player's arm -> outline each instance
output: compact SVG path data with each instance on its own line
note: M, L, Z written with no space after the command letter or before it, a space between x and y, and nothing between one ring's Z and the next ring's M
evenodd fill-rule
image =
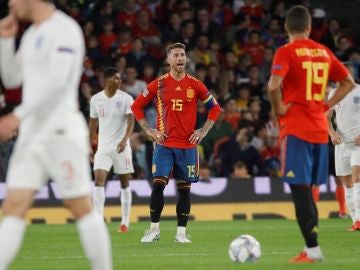
M126 115L127 123L127 128L125 132L124 136L122 139L119 143L117 147L117 152L119 153L125 150L126 144L132 133L134 128L135 120L134 116L131 113Z
M216 100L210 93L204 84L199 81L197 86L197 90L199 95L199 99L203 102L208 111L208 115L207 120L203 126L199 129L194 131L191 136L190 135L189 141L194 144L197 143L199 144L207 134L211 128L212 128L218 117L221 111L221 110L220 106Z
M89 136L90 154L90 160L93 161L93 156L92 143L95 139L97 134L98 124L98 118L94 118L90 117L89 120Z
M268 97L273 109L276 116L281 116L285 114L290 106L291 106L291 103L285 104L282 100L281 87L283 79L281 76L277 75L271 75L268 84Z
M329 135L333 144L336 145L341 143L341 138L339 134L336 131L333 126L332 119L334 112L334 111L333 107L329 109L326 114L327 115L327 119L329 128Z
M353 90L356 85L351 75L349 74L343 79L339 81L339 85L334 94L325 104L326 109L330 108L336 104L344 98L347 94Z
M157 90L158 80L157 79L147 85L147 89L144 89L142 93L136 98L134 102L131 106L131 109L135 117L135 118L139 124L148 136L152 138L156 141L158 142L162 142L165 140L166 134L163 133L155 129L152 129L146 119L144 110L147 105L151 102L152 102L156 95Z
M267 88L269 100L276 116L280 116L284 115L287 111L291 104L284 104L282 98L281 89L282 83L288 71L289 67L288 62L288 58L285 51L280 48L275 54L270 77Z
M69 78L73 76L75 61L76 58L84 55L84 46L79 42L82 42L82 37L77 38L73 34L71 40L69 36L67 39L61 37L56 39L48 35L47 35L37 49L36 54L40 57L45 57L42 63L38 63L38 65L43 65L44 74L37 74L38 77L33 79L34 82L36 79L36 85L32 85L33 95L31 99L28 99L26 103L23 103L14 110L15 115L21 120L24 119L35 112L44 104L53 104L54 108L57 106L57 96L62 95L67 86Z
M21 49L20 48L16 54L15 49L15 37L18 30L18 24L14 16L10 14L6 17L0 21L0 76L3 83L7 88L16 88L20 86L22 82L22 74L20 62L20 54Z
M331 59L331 64L329 72L329 80L334 82L338 82L338 86L335 92L332 96L332 97L328 99L327 103L325 103L325 109L331 108L333 106L340 101L350 92L354 89L356 85L353 78L352 77L347 69L337 58L331 51L327 49L328 54Z

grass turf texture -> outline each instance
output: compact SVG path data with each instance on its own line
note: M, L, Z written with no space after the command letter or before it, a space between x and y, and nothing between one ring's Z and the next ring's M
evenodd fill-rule
M309 265L293 265L286 262L301 251L304 245L296 221L282 220L228 221L224 222L202 222L190 221L188 228L188 232L192 237L193 244L183 244L173 243L176 230L176 221L161 222L161 238L158 242L147 244L140 244L140 238L149 225L148 221L131 224L130 231L126 234L117 233L118 223L112 223L108 224L111 235L114 261L114 269L128 270L141 269L171 270L200 269L206 270L237 269L345 269L359 269L360 261L360 232L347 232L346 230L351 223L349 219L329 219L320 221L320 243L326 258L326 262ZM13 270L40 269L64 270L69 269L90 269L79 242L75 225L30 225L26 234L24 244L14 263L9 268ZM231 262L228 256L228 247L231 241L240 234L250 234L256 237L260 242L263 254L258 262L253 264L238 264Z

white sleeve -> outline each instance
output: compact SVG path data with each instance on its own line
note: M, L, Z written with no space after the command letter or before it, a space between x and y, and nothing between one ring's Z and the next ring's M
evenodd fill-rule
M128 94L126 101L126 115L131 114L132 114L131 105L132 105L134 101L132 97L129 95Z
M35 111L44 104L53 102L54 96L60 92L65 90L70 77L79 72L73 67L76 67L79 54L83 57L84 51L79 39L73 36L70 38L56 38L49 36L48 40L44 40L43 45L38 50L38 52L40 59L45 59L41 64L45 67L43 73L38 75L36 79L36 92L32 98L23 103L14 110L15 115L20 119L24 119Z
M96 110L95 101L93 97L90 100L90 118L98 118L98 114Z
M15 54L15 38L0 38L0 71L1 79L5 87L10 88L16 88L20 86L22 82L22 72L20 62L20 50Z

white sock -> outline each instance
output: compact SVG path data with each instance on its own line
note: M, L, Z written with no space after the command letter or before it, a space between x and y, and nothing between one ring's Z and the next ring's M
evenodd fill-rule
M323 255L319 246L315 246L317 247L308 248L307 246L306 251L306 252L309 257L313 259L316 259L323 258Z
M178 226L177 229L177 235L185 235L186 229L186 227L180 226Z
M105 195L105 188L103 187L96 186L94 187L93 198L93 206L96 212L102 217L104 217L104 213Z
M5 270L14 259L16 256L21 246L23 239L24 234L26 227L26 223L24 219L14 216L5 216L2 221L0 225L0 270Z
M360 182L356 182L355 184L354 182L354 197L355 213L355 219L356 221L360 221Z
M129 226L130 220L130 216L132 200L132 195L130 185L129 187L122 189L121 190L121 202L122 216L122 220L121 224L125 224L128 228Z
M85 253L89 260L92 268L92 270L112 270L112 255L110 238L105 224L95 211L92 211L77 221L77 226L79 233L81 242L84 249Z
M355 188L353 187L350 188L344 187L345 191L345 199L348 210L354 224L355 220L356 222L355 217L355 209L354 192Z
M150 230L160 230L159 224L161 224L159 222L155 223L153 223L151 222L150 226Z

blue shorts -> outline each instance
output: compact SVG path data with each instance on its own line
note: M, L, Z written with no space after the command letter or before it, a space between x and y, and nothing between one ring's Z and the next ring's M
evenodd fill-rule
M197 182L199 179L199 157L198 152L196 146L192 148L183 149L179 148L172 148L164 146L157 144L154 151L153 158L152 173L154 178L160 176L169 178L173 172L173 177L178 180L184 180L190 182Z
M329 156L328 151L328 144L310 143L291 135L288 135L282 139L281 146L281 169L283 178L288 184L303 185L318 185L325 184L329 176L328 165L329 164L328 159Z

